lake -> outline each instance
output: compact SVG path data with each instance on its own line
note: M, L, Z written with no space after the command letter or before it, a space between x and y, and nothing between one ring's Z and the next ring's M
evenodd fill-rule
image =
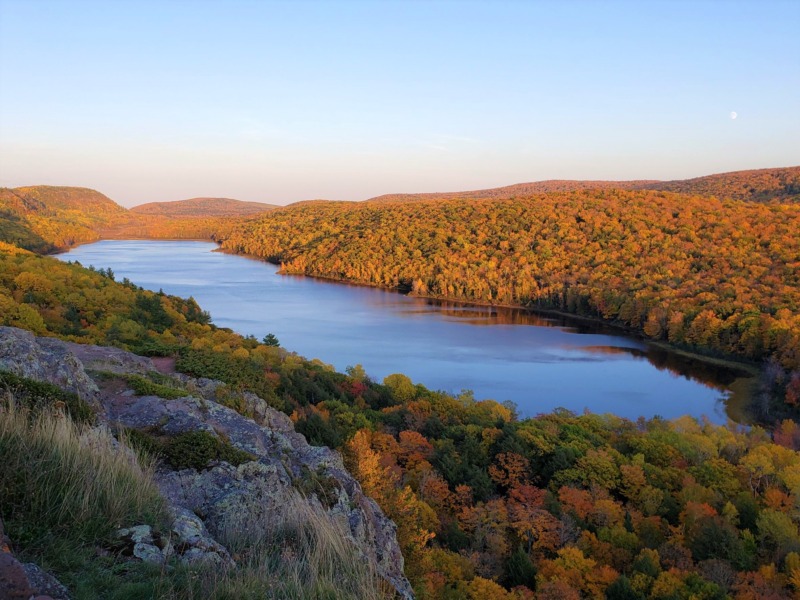
M318 358L340 370L360 363L372 379L379 381L391 373L403 373L427 387L455 394L471 389L476 399L512 400L523 417L563 407L576 412L612 413L633 419L657 415L672 418L687 414L721 423L738 414L729 403L732 384L747 374L737 370L691 359L605 327L532 314L524 310L461 305L411 297L390 291L331 282L312 278L278 275L275 264L214 251L217 245L208 241L112 241L82 245L57 257L113 271L118 281L125 277L143 287L185 297L192 296L211 314L213 323L260 339L269 332L276 335L284 348L310 358Z

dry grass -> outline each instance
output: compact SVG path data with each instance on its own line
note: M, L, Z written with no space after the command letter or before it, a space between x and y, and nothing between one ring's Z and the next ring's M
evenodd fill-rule
M119 527L145 523L158 527L166 524L166 507L152 480L153 465L130 449L123 438L119 443L107 430L76 424L68 415L45 408L34 412L18 406L10 395L0 401L0 513L22 555L54 570L79 598L190 600L194 598L214 599L349 600L386 600L394 597L394 591L374 572L374 566L360 557L350 540L346 524L335 521L324 508L293 490L277 510L266 511L257 500L224 523L216 537L238 559L235 570L196 569L173 565L165 570L145 564L120 562L113 556L98 557L94 550Z
M144 462L123 443L116 442L109 431L77 424L61 412L45 409L32 413L8 397L0 403L0 508L3 518L13 524L17 541L27 547L35 549L55 535L64 535L90 543L106 536L119 527L137 523L162 524L166 514L164 502L152 481L152 465Z
M278 509L267 512L259 505L255 504L248 509L230 517L217 537L239 560L240 569L226 577L208 581L210 596L221 598L254 597L293 600L317 599L334 600L356 599L361 600L383 600L394 597L394 591L379 576L369 562L359 557L345 525L334 520L322 506L315 504L293 491L288 499L280 504Z

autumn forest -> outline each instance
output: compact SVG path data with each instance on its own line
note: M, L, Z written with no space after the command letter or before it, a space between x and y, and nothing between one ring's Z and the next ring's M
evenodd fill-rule
M364 490L395 523L407 574L418 598L531 599L791 599L800 593L800 180L800 167L718 175L680 182L547 182L457 194L388 196L362 202L305 202L255 213L246 207L226 209L206 198L192 207L128 211L92 189L43 187L0 190L0 323L79 343L113 345L145 355L173 357L178 372L224 381L218 401L246 415L249 409L243 392L254 392L289 417L311 443L336 448ZM398 372L376 382L356 364L343 373L279 347L275 338L260 340L217 327L196 301L145 290L109 271L62 263L45 255L57 249L109 237L214 239L225 251L250 255L281 265L282 272L376 286L432 298L561 312L601 321L692 354L742 362L758 372L754 426L717 426L690 418L637 420L562 411L520 420L511 406L430 390ZM333 483L320 472L313 488L323 502Z

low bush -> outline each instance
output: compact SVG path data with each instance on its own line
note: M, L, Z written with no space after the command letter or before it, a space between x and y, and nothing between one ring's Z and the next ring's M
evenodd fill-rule
M255 460L255 456L231 445L228 441L219 438L207 431L189 431L173 437L166 436L156 431L146 430L124 429L123 434L132 446L150 456L162 459L174 469L192 468L199 471L208 468L216 461L224 461L236 466L249 461Z
M74 421L81 423L94 422L95 414L91 406L76 394L64 390L55 385L21 377L7 371L0 371L0 394L4 391L14 397L16 404L25 407L34 412L61 406Z
M293 479L293 486L304 496L316 496L323 506L330 508L335 505L339 497L339 493L341 486L337 480L326 473L323 466L314 471L303 465L300 477Z
M143 396L148 395L157 396L166 399L174 399L183 397L189 395L186 390L176 386L174 381L168 379L162 383L158 383L149 378L138 375L126 375L125 379L137 395Z

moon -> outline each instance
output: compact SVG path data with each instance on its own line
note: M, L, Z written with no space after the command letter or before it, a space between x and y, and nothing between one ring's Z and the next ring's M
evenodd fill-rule
M730 113L730 117L733 121L734 120L738 117L737 112L733 111Z

